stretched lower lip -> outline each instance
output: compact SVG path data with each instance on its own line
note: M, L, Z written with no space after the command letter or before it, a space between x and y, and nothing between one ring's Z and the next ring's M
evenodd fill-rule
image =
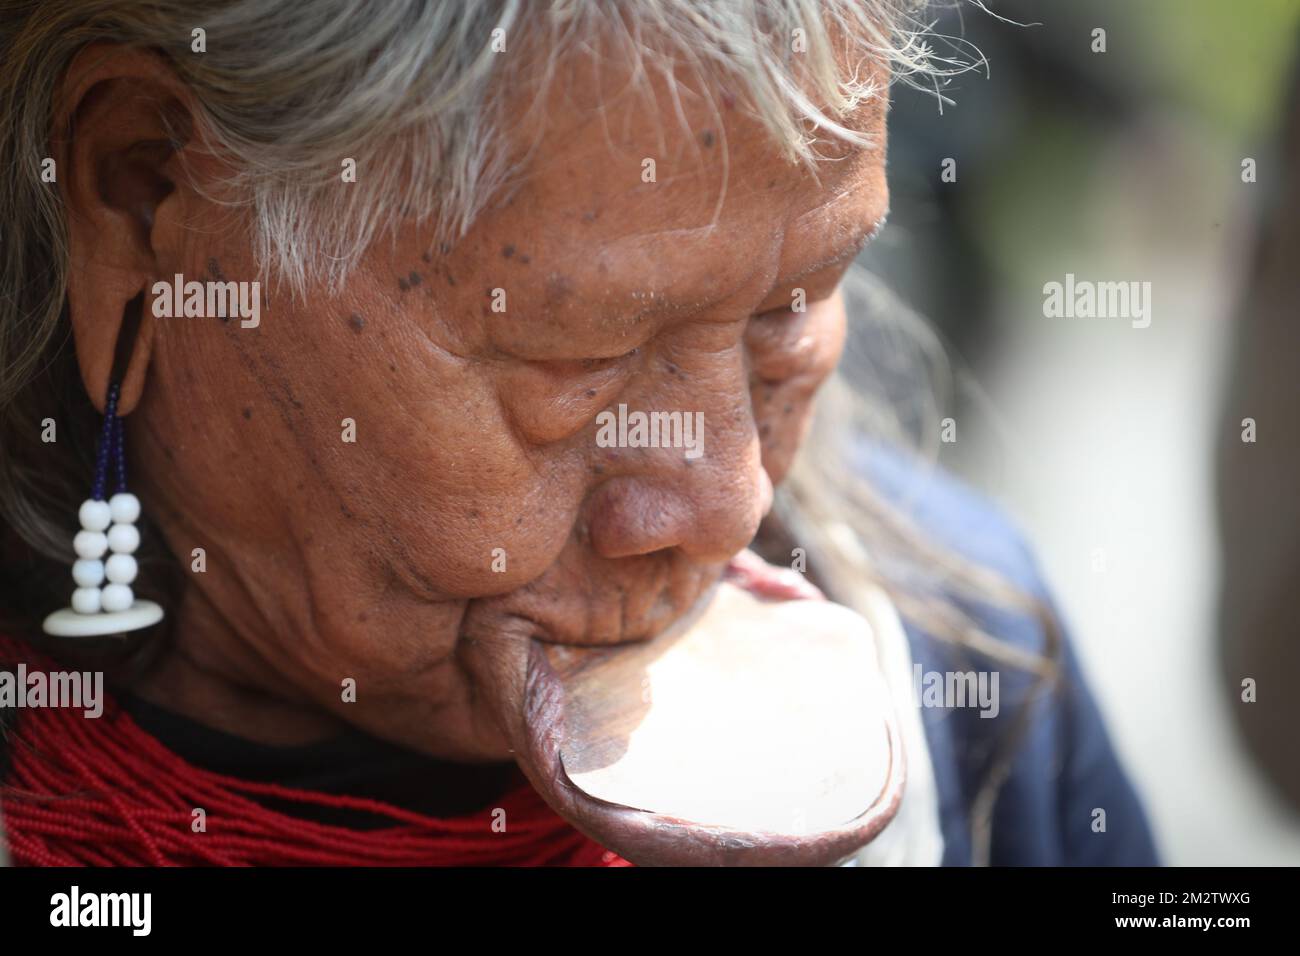
M516 755L524 772L551 806L589 836L633 862L644 865L825 865L839 860L871 840L892 819L901 798L904 776L903 756L890 708L882 708L879 746L884 747L880 791L862 801L862 811L811 829L745 824L719 819L699 819L678 809L655 809L607 798L601 787L588 784L589 775L574 771L617 761L621 733L629 739L645 726L637 722L636 673L659 653L687 653L684 635L709 604L705 599L684 620L661 636L643 644L594 649L529 642L524 680L522 713L504 724L514 729ZM692 800L687 793L687 804L710 805L711 799ZM737 806L754 794L733 794ZM718 701L703 701L702 717ZM680 739L683 748L693 745L688 732ZM606 694L600 694L600 680L608 681Z

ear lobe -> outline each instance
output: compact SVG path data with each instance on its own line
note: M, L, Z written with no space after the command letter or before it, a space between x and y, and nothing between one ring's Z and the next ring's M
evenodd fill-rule
M59 181L68 219L69 259L67 282L68 307L82 379L93 405L102 411L111 379L120 381L119 414L129 414L141 398L157 321L144 306L152 277L171 272L182 250L158 247L155 226L161 205L185 201L175 176L176 154L192 130L187 95L165 60L154 54L98 43L80 52L70 66L56 100L54 151L60 172ZM166 230L171 242L175 231Z

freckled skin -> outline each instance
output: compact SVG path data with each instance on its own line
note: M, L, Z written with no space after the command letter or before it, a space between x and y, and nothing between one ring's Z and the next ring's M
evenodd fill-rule
M846 320L836 286L855 248L851 240L885 213L883 103L872 103L853 118L881 147L855 151L827 144L816 175L785 160L739 106L717 113L687 95L685 131L670 107L656 115L639 104L612 104L602 116L566 101L559 89L521 184L454 245L440 247L430 229L405 224L394 243L378 242L341 292L314 286L304 302L276 288L257 329L196 320L159 326L141 406L128 420L140 491L184 567L194 547L206 548L207 572L192 575L181 607L173 609L174 649L138 687L144 695L219 727L272 743L317 738L344 721L411 748L450 758L488 760L510 755L493 701L520 694L528 638L590 645L645 639L685 614L752 537L806 429L811 399L839 358ZM257 275L248 238L228 223L229 209L191 197L186 218L212 227L186 230L167 255L163 271L249 280ZM680 449L598 448L596 415L621 403L633 410L705 412L704 456L688 462ZM808 311L790 313L794 287L806 289ZM642 158L656 158L657 183L642 182ZM356 703L340 701L341 681L356 679ZM341 441L345 417L356 420L356 443ZM523 149L535 131L521 123L512 133ZM505 290L506 312L491 309L496 289ZM505 570L494 571L494 549L504 549Z

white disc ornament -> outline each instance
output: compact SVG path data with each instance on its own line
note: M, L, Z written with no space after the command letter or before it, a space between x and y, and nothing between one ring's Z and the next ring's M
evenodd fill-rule
M152 601L134 600L128 609L117 612L79 613L71 607L54 612L44 620L43 629L49 635L62 637L89 637L119 634L152 626L163 618L163 609Z

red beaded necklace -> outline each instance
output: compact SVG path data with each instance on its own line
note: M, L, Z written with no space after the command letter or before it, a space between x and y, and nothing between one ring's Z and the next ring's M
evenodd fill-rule
M508 793L495 806L465 817L433 818L372 800L307 791L215 774L187 763L138 726L127 713L109 699L100 718L91 719L75 708L43 707L24 709L6 741L11 766L0 790L6 844L15 865L163 866L170 865L262 866L310 865L331 866L625 866L629 864L570 827L527 785ZM302 819L264 807L259 798L302 805L364 811L390 819L393 824L374 830L356 830ZM29 670L56 668L24 645L0 639L5 660L25 659Z

